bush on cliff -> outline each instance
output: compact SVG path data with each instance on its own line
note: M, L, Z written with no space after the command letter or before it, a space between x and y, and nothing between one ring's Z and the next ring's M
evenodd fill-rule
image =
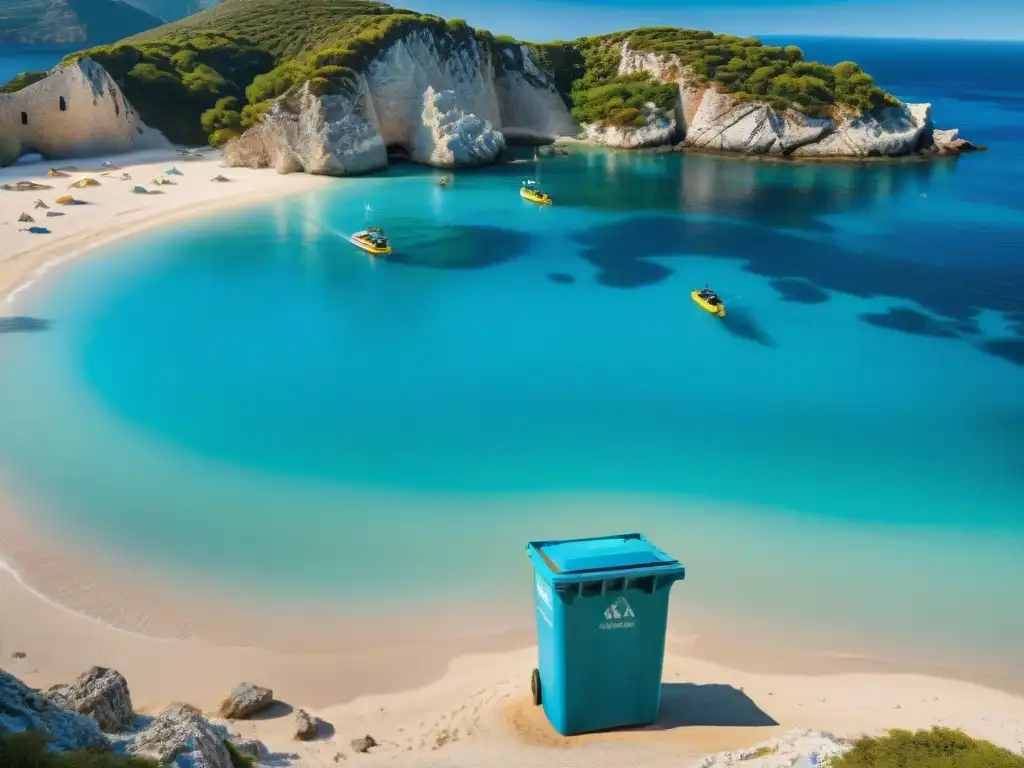
M892 730L886 736L860 739L849 752L827 763L827 768L1024 768L1024 756L1010 752L985 741L974 739L960 731L942 727L935 727L930 730L921 730L913 733L905 730Z
M45 71L37 71L35 72L24 72L20 73L0 87L0 93L11 93L19 91L28 86L45 78L49 73Z
M156 761L135 757L126 757L107 752L80 751L76 752L54 752L46 750L46 740L43 734L32 731L28 731L14 734L6 734L0 731L0 765L4 768L161 768Z
M182 144L205 144L212 131L204 127L203 113L214 111L218 115L207 122L218 122L215 130L227 127L240 128L240 118L232 124L227 118L222 102L229 97L235 99L233 110L240 113L240 103L245 97L245 89L257 76L270 70L275 64L270 53L244 38L214 33L195 34L185 42L160 41L128 43L92 48L83 52L103 66L120 86L145 123L161 130L171 141Z

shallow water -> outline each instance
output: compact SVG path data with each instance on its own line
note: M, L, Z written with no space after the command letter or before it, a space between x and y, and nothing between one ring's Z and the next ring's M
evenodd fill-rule
M1024 635L1024 616L1013 608L1024 585L1024 447L1024 202L1017 187L1024 155L1010 140L1024 94L961 96L971 88L935 70L884 69L897 55L882 43L849 42L832 59L855 58L904 99L931 96L937 121L992 149L954 162L855 167L792 166L677 155L634 155L581 150L540 164L541 181L557 203L544 209L519 200L516 186L532 164L456 173L452 189L438 189L431 171L405 166L380 176L340 182L328 190L125 240L19 298L20 313L48 322L47 331L0 336L0 456L53 522L109 551L128 545L188 578L207 578L266 597L335 599L341 607L439 599L497 604L529 587L526 539L641 530L689 565L688 580L675 587L675 616L700 615L864 635L948 657L988 657L996 669L1008 669ZM396 244L394 259L373 263L343 240L364 221L365 203ZM687 294L707 282L724 296L730 313L723 321L699 311ZM930 48L969 74L995 48ZM826 59L837 43L799 41L809 55Z

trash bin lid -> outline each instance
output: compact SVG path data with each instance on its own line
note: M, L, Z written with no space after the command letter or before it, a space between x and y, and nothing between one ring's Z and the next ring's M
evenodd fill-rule
M636 534L545 543L536 548L554 572L564 574L641 568L664 565L677 565L678 561L659 550L644 538Z

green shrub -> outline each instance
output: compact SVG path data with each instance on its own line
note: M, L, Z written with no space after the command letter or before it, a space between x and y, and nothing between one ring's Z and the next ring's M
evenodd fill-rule
M34 72L24 72L20 73L0 87L0 93L11 93L19 91L28 86L45 78L49 73L45 71L36 71Z
M90 751L68 752L53 752L46 749L46 738L38 732L28 731L15 734L5 734L0 731L0 765L4 768L160 768L157 762L136 757L122 757L109 752Z
M826 768L1024 768L1024 757L981 740L974 739L961 731L942 727L935 727L930 730L921 730L913 733L905 730L891 730L886 736L860 739L850 751L840 757L831 759Z
M573 107L572 114L577 120L584 123L594 123L624 127L631 125L639 126L645 123L641 110L649 101L664 109L672 108L678 96L678 91L675 85L662 83L641 72L639 75L626 75L614 78L608 83L584 89L578 86L572 92Z

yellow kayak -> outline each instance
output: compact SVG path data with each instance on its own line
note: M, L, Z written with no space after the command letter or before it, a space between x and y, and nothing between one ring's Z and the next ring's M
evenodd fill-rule
M371 228L358 232L352 235L348 240L355 246L375 256L391 254L392 249L387 238L379 228Z
M691 298L697 305L706 311L718 317L726 317L726 309L724 304L718 295L706 287L705 289L699 290L695 290L691 292Z
M548 194L531 187L523 186L520 191L521 197L529 201L542 205L551 205L553 201Z

